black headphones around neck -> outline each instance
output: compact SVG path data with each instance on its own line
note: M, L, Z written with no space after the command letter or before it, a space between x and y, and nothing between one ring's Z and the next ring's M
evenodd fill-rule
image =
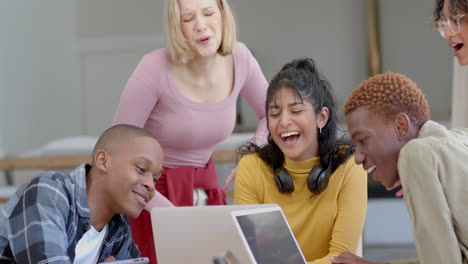
M329 176L331 172L332 164L332 160L331 158L327 167L328 168L323 168L319 165L315 166L309 173L307 182L308 188L312 193L320 193L324 191L328 185L329 180ZM294 190L294 186L292 178L286 169L284 167L279 170L276 175L274 171L275 177L275 181L280 192L283 193L292 193Z

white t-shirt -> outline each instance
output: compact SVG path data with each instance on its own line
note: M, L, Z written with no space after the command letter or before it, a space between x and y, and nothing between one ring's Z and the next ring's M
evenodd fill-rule
M75 249L75 255L74 264L84 264L97 263L100 251L105 237L107 233L107 225L99 232L92 226L82 237L78 242Z

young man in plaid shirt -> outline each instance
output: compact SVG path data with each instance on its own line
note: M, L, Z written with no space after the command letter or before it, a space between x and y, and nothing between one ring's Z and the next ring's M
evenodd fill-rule
M136 218L155 194L154 183L161 175L163 155L159 144L153 136L143 129L128 125L116 125L105 131L99 139L93 151L93 164L83 164L66 174L51 171L40 175L21 187L0 212L0 263L91 263L139 257L140 253L133 241L127 216Z

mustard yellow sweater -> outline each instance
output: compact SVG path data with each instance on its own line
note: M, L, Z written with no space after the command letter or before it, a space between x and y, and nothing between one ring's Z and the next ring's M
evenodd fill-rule
M325 191L317 195L312 194L307 188L307 178L311 168L319 164L319 157L300 162L295 162L286 158L284 166L292 176L295 188L294 192L290 194L283 194L279 192L273 177L272 169L256 154L248 154L241 159L237 168L235 184L234 204L252 204L275 203L281 207L307 261L314 264L330 263L329 256L336 256L345 251L355 252L363 229L367 205L367 175L361 165L355 165L353 155L331 175L329 184Z

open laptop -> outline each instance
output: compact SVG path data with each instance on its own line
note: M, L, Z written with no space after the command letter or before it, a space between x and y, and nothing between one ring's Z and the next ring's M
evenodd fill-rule
M248 248L244 244L240 233L232 217L231 212L249 209L254 209L274 207L279 207L273 204L261 204L259 205L238 205L216 206L180 207L154 208L151 212L151 218L158 262L158 264L176 264L197 263L210 264L215 263L214 259L219 256L232 254L238 262L243 264L252 263Z
M274 207L258 208L236 211L231 212L234 221L238 230L241 235L243 243L248 250L250 260L249 263L268 264L305 264L306 261L290 228L280 207L275 205Z

